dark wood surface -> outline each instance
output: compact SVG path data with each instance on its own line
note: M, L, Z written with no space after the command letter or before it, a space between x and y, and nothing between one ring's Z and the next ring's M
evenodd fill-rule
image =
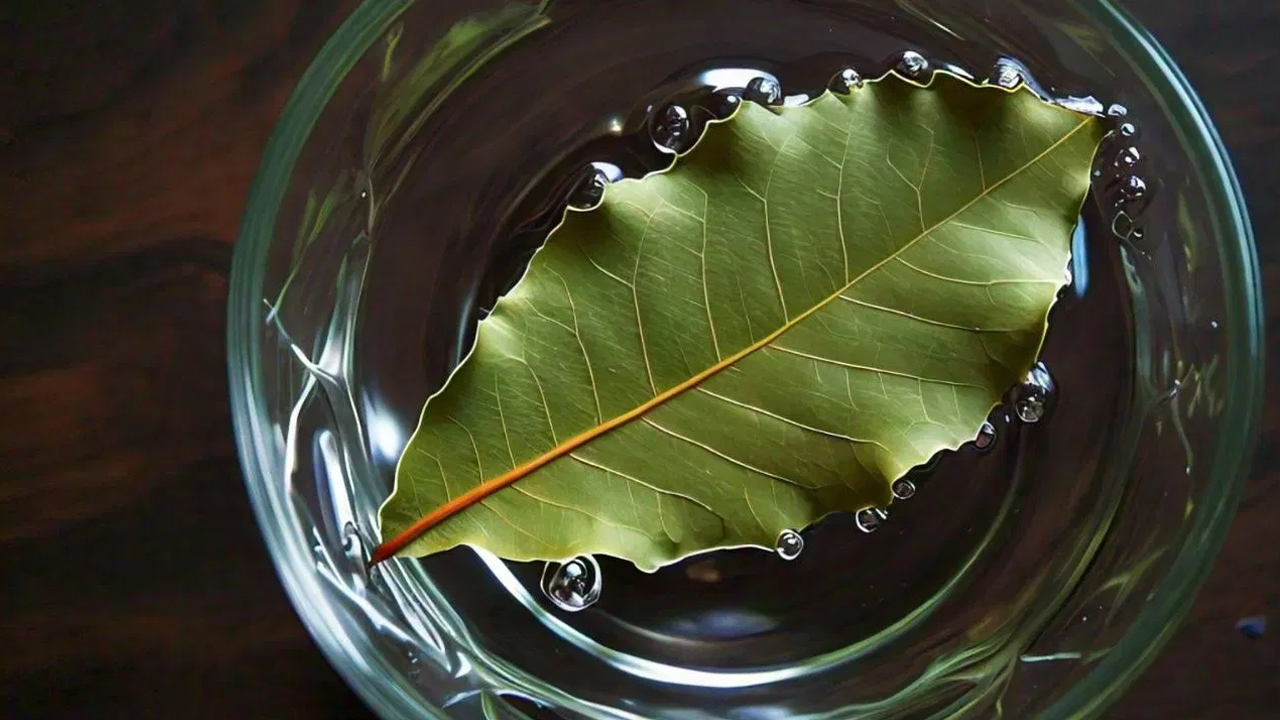
M232 439L224 369L224 306L231 249L253 172L279 109L316 50L355 3L351 0L129 0L121 2L11 0L0 4L0 511L0 718L370 718L370 714L322 659L283 596L251 518ZM1280 621L1280 366L1273 361L1266 414L1249 490L1219 563L1181 630L1111 716L1155 720L1280 718L1280 626L1252 641L1233 629L1239 617L1261 614ZM1266 284L1270 358L1280 359L1280 101L1273 74L1280 65L1280 4L1273 0L1130 0L1129 5L1162 39L1200 90L1236 160L1252 209Z

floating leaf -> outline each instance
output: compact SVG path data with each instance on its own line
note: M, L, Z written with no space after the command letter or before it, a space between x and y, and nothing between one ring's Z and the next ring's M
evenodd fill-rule
M467 543L512 560L561 560L589 552L621 557L648 571L698 552L741 545L772 549L780 531L805 527L829 513L889 504L891 482L941 449L972 440L1002 392L1024 377L1038 355L1056 293L1063 285L1072 231L1089 184L1090 161L1102 131L1098 120L1041 102L1028 91L980 87L941 72L927 89L892 73L844 96L827 93L804 107L769 109L746 102L731 119L712 125L694 148L666 171L611 186L597 210L568 212L519 282L480 324L474 350L430 401L398 467L396 490L380 512L385 543L374 557L429 554Z

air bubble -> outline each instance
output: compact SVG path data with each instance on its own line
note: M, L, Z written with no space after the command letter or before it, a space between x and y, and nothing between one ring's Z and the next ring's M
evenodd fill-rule
M1085 97L1068 96L1064 98L1057 98L1056 103L1060 106L1081 113L1090 115L1099 116L1104 113L1104 108L1100 102L1091 96Z
M1137 147L1129 146L1122 149L1117 155L1114 162L1115 166L1123 170L1131 170L1138 165L1141 155Z
M573 192L568 204L575 209L582 210L590 210L596 208L604 198L605 187L609 180L605 172L601 168L592 167L588 175Z
M995 444L997 437L997 432L994 425L988 421L984 421L974 441L975 448L984 452L990 450Z
M1009 57L1000 57L993 66L987 82L1009 89L1014 89L1020 87L1026 88L1043 101L1050 102L1056 102L1055 98L1040 85L1027 67L1016 59Z
M912 498L916 493L917 489L914 483L908 479L900 479L892 484L891 490L895 498L899 500L906 500Z
M1139 200L1143 198L1147 195L1147 184L1142 178L1136 175L1128 175L1120 182L1119 189L1124 198L1129 201Z
M1023 76L1019 67L1006 59L1002 59L995 64L991 77L991 82L1001 87L1009 89L1014 89L1024 82Z
M1064 278L1066 287L1070 287L1074 281L1074 277L1072 269L1070 265L1067 265L1064 270Z
M837 74L832 83L832 90L842 94L849 94L854 90L863 86L864 81L861 75L853 68L845 68Z
M1016 410L1019 418L1027 423L1035 423L1042 419L1045 412L1044 400L1034 395L1029 395L1024 397L1020 397L1016 404Z
M578 612L597 602L602 591L602 574L596 560L589 555L577 557L564 563L548 562L544 568L541 583L541 588L546 597L559 608L568 612Z
M1125 106L1118 104L1112 104L1106 108L1106 116L1114 118L1118 118L1127 116L1128 110Z
M1036 363L1027 376L1023 383L1018 387L1014 403L1015 411L1018 417L1024 422L1030 424L1037 423L1046 415L1049 403L1055 389L1053 380L1048 370L1043 363Z
M1138 134L1138 129L1136 125L1127 122L1121 124L1118 129L1120 135L1127 138L1135 138Z
M1112 221L1112 231L1119 239L1129 239L1134 230L1134 223L1132 218L1124 211L1120 211L1114 217Z
M612 163L600 161L593 161L590 165L596 171L603 174L606 181L612 183L623 179L623 172L620 167Z
M859 529L865 533L871 533L878 529L882 522L881 515L871 508L864 508L855 513L855 522Z
M690 127L690 120L687 110L682 106L674 104L669 106L654 118L651 129L651 134L655 143L662 148L678 152L685 146Z
M929 63L925 57L919 53L914 51L905 51L896 64L895 69L902 74L909 78L918 79L926 73L929 69Z
M780 558L790 561L797 559L800 555L804 548L804 541L802 536L794 530L788 529L782 532L778 537L775 546L775 551Z
M745 98L763 105L776 105L781 101L783 96L781 87L775 78L760 75L749 82L744 93Z

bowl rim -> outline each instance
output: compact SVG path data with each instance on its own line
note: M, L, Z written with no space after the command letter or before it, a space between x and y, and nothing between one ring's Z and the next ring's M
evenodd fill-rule
M1244 492L1260 417L1264 366L1262 301L1256 248L1245 199L1227 150L1201 100L1171 56L1132 14L1108 0L1073 2L1107 34L1113 46L1139 74L1163 106L1179 140L1192 150L1190 159L1205 188L1220 261L1224 269L1227 324L1227 405L1220 417L1225 420L1210 470L1211 486L1222 481L1211 512L1200 512L1188 535L1199 540L1185 543L1154 591L1152 600L1142 609L1121 640L1086 677L1045 710L1038 720L1068 720L1096 717L1122 694L1155 658L1180 625L1199 590L1211 572ZM1176 99L1185 113L1169 112L1168 103Z
M1094 717L1119 696L1149 664L1172 635L1213 566L1243 492L1260 413L1263 372L1263 316L1256 251L1243 195L1225 148L1205 108L1171 57L1129 13L1106 0L1072 0L1108 37L1159 100L1204 183L1219 256L1226 278L1227 393L1219 444L1212 460L1210 477L1222 482L1211 510L1199 513L1189 535L1197 540L1183 545L1155 592L1121 640L1096 666L1040 716L1040 720ZM264 259L274 234L276 217L296 161L314 125L341 81L366 52L416 0L367 0L359 5L322 47L287 100L267 142L251 188L234 253L228 292L228 370L234 429L248 495L275 570L297 614L329 663L375 713L384 718L447 717L437 708L424 708L417 693L399 682L389 682L391 668L365 658L355 663L351 655L368 641L352 639L332 609L315 601L325 593L305 541L279 524L286 502L260 386L260 325Z

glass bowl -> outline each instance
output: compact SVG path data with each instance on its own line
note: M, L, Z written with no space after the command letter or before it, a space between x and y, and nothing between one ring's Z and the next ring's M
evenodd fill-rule
M270 552L294 606L332 664L378 714L386 718L743 718L1082 718L1097 716L1154 657L1184 614L1218 551L1244 483L1260 402L1261 322L1256 260L1242 197L1221 142L1184 77L1146 31L1107 0L638 0L505 3L485 0L370 0L358 8L317 56L289 100L261 161L236 250L229 304L229 367L235 423L248 490ZM739 89L761 75L811 96L844 66L871 78L902 61L904 51L919 52L937 68L994 82L1021 81L1060 102L1110 115L1114 124L1076 240L1070 294L1055 310L1044 355L1058 387L1051 416L1032 429L998 409L996 450L955 452L912 474L921 492L870 536L839 516L806 531L806 551L795 564L731 551L645 575L603 558L604 595L584 613L561 613L537 591L542 567L511 564L464 547L423 561L394 559L369 570L369 553L379 542L376 516L423 403L468 349L476 321L522 267L591 160L608 160L630 176L652 169L653 147L634 144L666 102Z

